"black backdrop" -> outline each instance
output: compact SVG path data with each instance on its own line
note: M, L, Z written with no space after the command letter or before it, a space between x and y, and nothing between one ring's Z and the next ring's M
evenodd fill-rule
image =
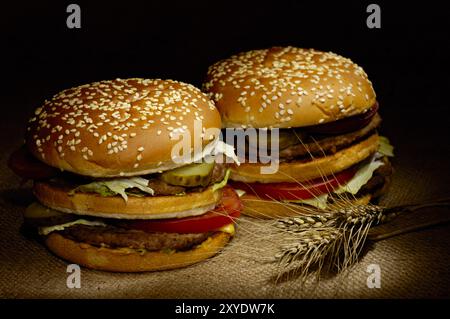
M276 45L291 45L332 51L351 58L365 69L374 83L381 105L388 104L400 112L406 108L441 108L450 89L448 73L449 29L450 14L440 2L373 1L381 6L382 29L369 29L366 25L368 1L287 1L283 0L265 1L129 1L111 2L71 0L73 1L30 2L17 1L2 5L1 30L4 54L3 79L7 82L2 86L3 96L27 109L37 106L44 99L64 88L91 81L121 77L172 78L200 85L208 65L239 51ZM71 2L81 5L82 29L68 29L66 25L66 7Z

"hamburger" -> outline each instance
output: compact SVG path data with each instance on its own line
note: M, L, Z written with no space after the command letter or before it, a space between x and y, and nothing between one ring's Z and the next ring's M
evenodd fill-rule
M273 47L273 48L244 52L218 62L209 67L203 89L214 101L222 117L222 127L239 131L257 131L256 136L245 135L245 152L238 154L240 161L248 160L239 166L233 166L230 178L234 187L244 192L243 200L245 214L261 217L287 216L327 209L350 203L365 204L381 195L385 190L393 170L387 157L393 156L392 147L387 139L378 134L381 118L378 112L379 107L372 84L362 68L350 60L334 53L293 47ZM260 148L260 140L267 136L267 145L273 145L274 135L278 146L271 149L278 168L269 174L263 172L268 162ZM249 162L250 155L258 153L257 162ZM228 143L234 144L234 140L226 139Z
M196 125L200 122L200 133L215 130L220 132L221 118L212 101L198 89L188 84L170 80L117 79L88 84L62 91L36 109L27 129L25 145L10 156L9 165L21 178L33 180L33 192L37 201L28 207L24 215L26 229L34 230L53 253L68 261L90 268L108 271L131 272L162 270L187 266L211 257L227 244L234 234L234 222L240 213L241 205L236 192L226 184L229 173L226 166L216 162L220 152L227 152L217 135L192 136ZM193 143L197 137L201 152L196 155L190 147L183 156L174 155L173 149L180 140L176 136L185 132Z

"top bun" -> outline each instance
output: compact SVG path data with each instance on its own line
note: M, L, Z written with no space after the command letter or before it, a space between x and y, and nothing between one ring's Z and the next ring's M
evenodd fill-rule
M292 47L274 47L269 49L257 50L241 53L216 63L209 68L203 88L215 102L217 107L221 113L223 127L287 128L308 126L335 121L339 119L362 113L374 105L376 98L372 85L363 69L348 59L333 53Z
M192 85L170 80L135 79L119 79L88 84L62 91L35 110L35 116L30 119L27 131L26 142L29 149L36 157L51 166L82 175L98 177L133 176L162 171L184 165L174 163L171 157L172 147L182 139L178 134L189 131L192 143L194 139L194 120L200 120L202 125L198 127L204 129L221 127L220 115L211 100L203 93ZM203 136L202 141L203 146L213 141L210 136Z

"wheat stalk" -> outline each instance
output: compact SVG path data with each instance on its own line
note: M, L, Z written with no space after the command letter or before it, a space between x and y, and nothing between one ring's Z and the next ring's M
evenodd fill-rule
M449 205L448 198L424 204L399 206L389 208L372 204L358 205L347 203L340 208L334 210L320 211L316 214L301 215L279 219L274 223L283 244L279 245L278 250L274 257L273 261L278 263L276 280L283 279L286 274L294 276L305 283L308 276L315 273L319 279L325 264L327 270L339 273L347 271L356 263L364 247L369 230L372 226L387 222L404 212L417 210L424 207Z
M297 276L304 282L310 273L315 272L319 278L324 265L328 265L328 270L334 270L340 273L351 267L357 261L365 242L370 226L392 219L396 214L390 209L375 205L369 204L367 205L350 205L331 211L324 211L317 214L295 216L279 219L275 224L281 235L285 237L285 244L281 245L274 259L278 262L278 271L277 280L287 273Z
M313 266L315 267L317 274L319 274L327 259L323 257L331 254L333 249L342 238L342 234L338 229L331 227L326 228L322 228L307 230L303 230L301 233L301 237L286 243L280 247L280 250L279 254L275 255L275 259L278 260L278 270L277 281L281 279L283 275L288 274L301 279L304 282L310 273Z

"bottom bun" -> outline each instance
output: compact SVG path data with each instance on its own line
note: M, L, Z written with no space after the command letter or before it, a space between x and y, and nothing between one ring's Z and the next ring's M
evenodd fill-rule
M315 207L284 202L267 200L261 199L256 196L244 194L241 198L244 207L243 208L242 213L247 216L263 219L278 218L288 217L303 214L320 213L320 210L315 208ZM358 198L350 200L345 200L345 206L346 205L364 205L369 203L372 198L372 195L368 194ZM327 210L333 209L333 206L341 208L344 203L342 200L338 200L335 204L330 204Z
M127 248L120 248L116 249L101 247L96 247L86 243L80 243L67 238L57 233L51 233L45 240L47 247L56 255L66 260L88 268L105 271L122 272L138 272L164 270L185 267L209 258L216 254L229 242L231 235L224 232L217 232L202 243L191 250L168 253L162 252L142 252Z

